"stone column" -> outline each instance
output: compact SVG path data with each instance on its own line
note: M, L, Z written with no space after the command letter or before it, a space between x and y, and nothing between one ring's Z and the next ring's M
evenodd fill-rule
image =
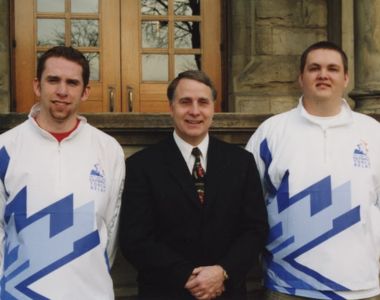
M374 0L367 0L363 1L354 1L354 26L355 32L354 36L355 54L355 89L349 94L354 99L356 106L356 110L365 113L380 113L380 1Z
M0 112L2 113L9 112L10 110L10 55L9 34L10 30L9 21L9 0L0 0Z

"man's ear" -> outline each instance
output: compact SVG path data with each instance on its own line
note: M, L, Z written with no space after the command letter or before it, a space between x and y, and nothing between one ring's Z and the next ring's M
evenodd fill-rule
M39 97L40 97L41 91L41 86L40 81L36 78L34 78L33 83L33 90L36 96Z
M302 73L300 73L298 77L298 82L300 87L302 88L303 86L303 80Z
M90 87L88 84L84 89L81 97L81 101L86 101L88 98L90 94Z
M345 80L344 88L345 87L346 89L349 83L349 77L348 73L346 73L344 74Z

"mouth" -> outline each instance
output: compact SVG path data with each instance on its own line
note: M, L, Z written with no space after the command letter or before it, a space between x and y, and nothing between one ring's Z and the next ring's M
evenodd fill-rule
M198 125L202 123L202 121L200 120L186 120L186 124L187 123L191 125Z
M69 105L70 103L65 101L57 100L52 100L51 103L53 103L53 104L62 106L65 105Z
M332 86L330 84L326 83L317 83L316 86L318 88L329 88Z

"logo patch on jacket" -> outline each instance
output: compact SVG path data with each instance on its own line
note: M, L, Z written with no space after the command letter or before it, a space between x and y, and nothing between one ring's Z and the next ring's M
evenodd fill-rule
M103 169L101 168L100 164L95 164L92 170L91 169L89 180L90 178L90 186L91 190L102 192L105 192L106 190L106 184L105 173Z
M353 157L354 165L355 167L364 168L370 168L370 161L368 155L368 144L364 141L360 141L360 143L356 145L356 146L353 153Z

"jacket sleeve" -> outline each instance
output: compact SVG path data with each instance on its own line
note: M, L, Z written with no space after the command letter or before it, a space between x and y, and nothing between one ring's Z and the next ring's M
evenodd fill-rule
M3 275L4 259L4 243L5 239L4 224L4 217L6 202L6 196L5 189L3 183L4 182L0 179L0 229L0 277L1 279Z
M148 166L146 162L142 163L141 159L145 159L141 156L136 160L134 156L126 160L126 176L125 187L123 195L119 236L121 250L126 259L141 273L145 276L149 276L149 281L167 284L174 288L183 288L195 266L192 265L173 249L169 247L162 241L158 241L154 233L155 222L154 217L154 197L146 171L142 165Z
M5 209L7 201L7 196L6 189L4 183L6 170L7 168L7 163L4 161L7 160L3 158L4 154L6 153L5 148L0 147L0 277L1 279L3 275L4 261L4 253L5 233L4 229L5 223L4 215L5 213Z
M259 174L256 167L254 157L249 152L245 177L243 184L243 190L241 203L239 227L235 239L226 255L221 259L220 264L227 272L229 276L228 284L237 285L245 280L246 275L253 265L258 264L267 239L268 229L268 224L267 213L263 196Z
M122 149L119 144L116 146L114 157L116 157L114 164L112 169L114 170L109 203L107 207L106 221L108 238L107 247L107 252L109 260L110 266L112 266L116 254L117 244L117 234L119 221L119 217L121 202L122 193L124 185L125 173L124 154Z
M262 159L268 142L265 138L264 133L265 129L261 125L251 137L248 142L246 146L246 150L252 153L255 159L256 165L259 172L262 184L264 195L266 191L265 189L264 176L265 176L266 168L264 160Z

